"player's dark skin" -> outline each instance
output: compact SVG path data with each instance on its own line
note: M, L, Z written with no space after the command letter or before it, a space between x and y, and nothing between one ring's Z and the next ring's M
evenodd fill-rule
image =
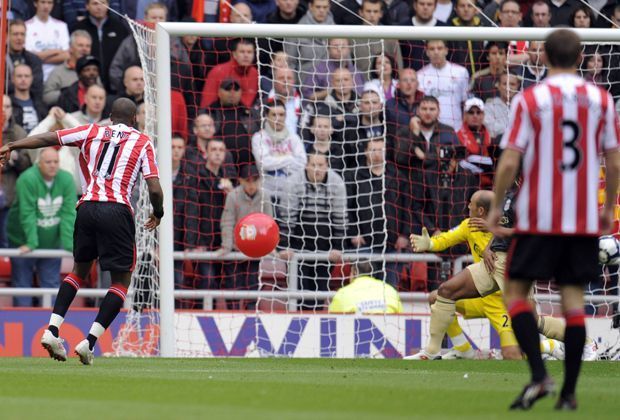
M9 159L12 150L21 149L33 149L58 145L58 138L56 132L47 132L16 141L3 146L0 150L0 167L3 167ZM124 124L130 127L136 126L136 106L133 101L126 98L119 98L113 102L110 118L114 124ZM146 180L151 204L158 214L162 214L163 197L163 193L158 178L151 178ZM94 260L89 262L74 262L73 272L80 278L85 279L89 274ZM126 272L111 272L112 283L119 283L129 288L132 273L128 271ZM147 230L152 231L159 225L160 220L152 212L144 226Z

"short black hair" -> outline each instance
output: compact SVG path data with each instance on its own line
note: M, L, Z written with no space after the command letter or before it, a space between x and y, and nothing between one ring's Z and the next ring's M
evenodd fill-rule
M122 97L117 99L112 103L111 115L110 119L114 122L128 122L132 121L135 117L137 112L137 106L132 100L127 98Z
M568 69L577 66L579 62L582 49L580 37L575 32L568 29L557 29L546 38L544 48L548 62L553 67Z
M368 260L360 260L354 263L354 268L358 276L368 275L372 275L373 271L374 271L373 268L372 263Z
M255 42L247 38L239 38L234 40L233 40L231 44L231 51L235 51L239 45L250 45L255 48Z
M439 102L437 98L433 96L427 95L421 99L419 103L421 104L423 102L431 102L435 104L439 107Z
M502 0L499 6L499 11L503 11L505 5L509 3L514 3L518 5L520 12L521 10L521 6L518 0Z
M583 5L574 9L571 14L569 19L569 23L571 27L575 27L575 23L574 22L576 15L579 11L583 12L590 20L590 27L592 27L594 23L594 16L592 12L589 7Z

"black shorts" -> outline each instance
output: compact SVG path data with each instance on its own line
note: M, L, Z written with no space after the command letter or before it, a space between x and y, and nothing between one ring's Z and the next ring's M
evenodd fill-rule
M532 281L539 280L554 280L559 285L583 285L591 281L596 280L600 272L598 261L598 238L587 236L563 236L519 234L514 237L509 252L507 266L508 277L512 279Z
M135 264L135 222L131 211L126 205L118 203L86 201L78 207L74 231L74 260L79 263L92 261L98 258L102 271L121 272L133 271Z

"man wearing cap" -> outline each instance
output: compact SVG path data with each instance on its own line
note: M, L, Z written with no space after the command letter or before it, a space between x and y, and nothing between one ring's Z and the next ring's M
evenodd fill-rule
M346 286L338 290L331 302L328 309L330 313L387 314L403 313L403 307L397 290L389 284L373 277L373 267L371 263L367 261L359 261L353 265L351 272L351 282Z
M478 98L470 98L465 102L464 109L464 118L462 127L457 133L460 142L465 148L465 158L459 162L460 166L475 176L480 178L479 188L490 188L492 185L492 180L493 162L491 156L491 151L492 141L489 132L483 123L484 119L484 104L482 100Z
M234 78L226 78L220 82L217 94L218 98L207 110L208 114L218 123L214 135L223 138L227 149L232 155L234 163L239 166L248 164L253 162L253 158L251 152L251 139L250 134L259 130L256 123L259 119L255 116L251 110L241 103L241 86L238 80Z
M225 254L237 249L234 239L233 231L237 223L245 216L252 213L263 213L273 217L273 209L271 203L271 198L266 190L261 190L261 181L259 172L254 164L241 166L239 177L239 185L227 194L225 204L220 223L222 243L218 253ZM230 262L224 265L224 270L226 277L224 287L228 289L243 290L257 290L259 282L259 260L254 260ZM238 308L238 302L229 302L233 309L250 309L254 307L254 303L245 308Z
M58 106L66 112L71 112L78 111L84 104L84 98L88 87L97 83L100 73L100 62L95 56L87 55L78 59L76 63L76 71L78 76L78 80L69 86L61 90Z
M51 106L56 105L60 97L60 93L62 89L69 86L78 80L76 65L79 58L91 54L92 39L89 33L83 30L77 30L71 34L69 53L69 57L62 65L58 65L51 73L44 84L43 96L43 100L46 105Z

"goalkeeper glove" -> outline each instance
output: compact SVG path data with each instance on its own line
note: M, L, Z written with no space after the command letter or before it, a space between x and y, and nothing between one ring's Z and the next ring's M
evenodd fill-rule
M414 252L419 252L432 251L432 246L431 239L426 228L423 226L421 235L415 235L413 233L410 237L411 244Z

